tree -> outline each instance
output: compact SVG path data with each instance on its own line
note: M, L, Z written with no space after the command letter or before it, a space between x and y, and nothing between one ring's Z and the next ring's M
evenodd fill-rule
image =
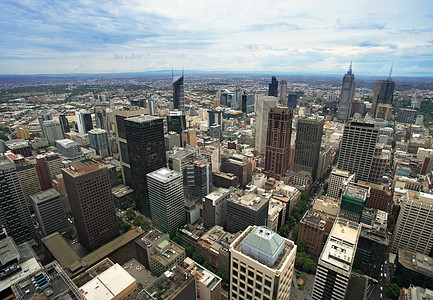
M136 216L136 214L133 210L129 209L125 212L125 215L124 213L125 218L133 220L131 219L134 219Z
M394 299L398 299L398 298L400 294L400 288L397 284L393 283L386 285L387 292L388 292L390 296Z
M177 244L180 245L181 243L181 241L179 237L178 236L174 236L171 240Z
M287 224L290 229L291 227L292 229L293 225L294 227L297 221L295 217L291 215L287 218L286 222L286 226Z
M299 229L299 224L296 224L293 229L292 232L292 239L296 241L298 237Z
M303 241L299 240L298 242L297 240L297 251L299 252L303 252L308 253L308 245Z
M290 232L290 228L288 224L286 224L282 226L280 230L281 235L285 236L286 237L288 236Z
M65 238L68 240L73 240L75 238L76 234L76 233L73 227L67 227L65 231Z

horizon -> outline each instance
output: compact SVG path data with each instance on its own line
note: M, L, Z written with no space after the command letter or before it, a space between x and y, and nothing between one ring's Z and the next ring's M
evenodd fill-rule
M158 3L150 1L108 1L102 5L97 1L58 2L30 0L22 3L6 1L0 15L0 23L2 27L0 62L0 75L119 74L149 72L184 68L204 72L228 72L290 74L296 75L311 74L328 74L341 76L347 72L349 65L353 61L353 74L388 78L389 68L393 65L393 77L433 77L433 24L432 3L427 0L403 1L364 1L360 3L315 0L306 3L277 0L270 2L254 0L247 5L243 2L197 1L166 0Z

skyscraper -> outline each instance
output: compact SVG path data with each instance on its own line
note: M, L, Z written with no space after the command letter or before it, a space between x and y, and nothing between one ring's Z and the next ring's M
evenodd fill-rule
M356 251L361 228L360 224L343 219L337 218L333 226L319 259L312 293L312 299L317 300L329 300L334 299L343 300L347 289Z
M96 128L89 131L88 134L90 145L90 147L96 150L96 153L102 157L110 156L110 152L108 138L108 134L106 130L98 128Z
M185 107L184 90L184 78L182 75L174 80L173 78L172 88L173 86L173 95L174 109L179 109L177 110L185 111Z
M48 121L43 121L42 125L43 127L43 131L45 134L45 138L47 138L49 144L54 145L56 140L60 140L63 139L64 135L62 131L61 124L56 120L46 120Z
M1 155L0 158L0 223L7 231L7 232L14 240L18 244L28 241L36 237L36 236L31 219L30 213L18 178L14 162L9 157Z
M268 228L264 226L248 226L230 245L230 299L234 300L245 299L270 299L289 300L294 270L295 259L297 246L290 240L284 238Z
M298 100L298 95L295 93L289 93L287 99L287 106L292 108L296 108Z
M316 175L315 169L317 169L320 151L321 147L321 143L323 132L324 120L311 117L306 117L298 119L297 130L295 145L295 153L294 162L295 166L305 171L310 172L314 180Z
M375 116L376 115L376 111L378 104L390 104L392 105L393 98L393 94L395 87L395 82L389 77L388 79L384 80L377 80L374 92L370 115Z
M246 107L246 114L251 113L255 111L255 105L257 97L257 95L255 94L249 94L245 96L247 97Z
M95 108L95 115L96 127L99 128L106 130L109 134L111 128L110 128L108 119L107 110L108 105L100 105L96 107Z
M76 123L80 134L85 134L92 129L93 129L93 124L91 114L90 112L85 110L80 110L82 111L76 111Z
M287 81L285 80L281 80L279 86L279 103L283 105L285 104L287 93Z
M167 132L173 131L181 135L183 131L187 129L186 124L186 119L185 114L181 111L171 111L167 117Z
M47 137L45 135L45 133L43 129L43 122L48 120L52 120L52 116L48 114L44 114L40 116L39 115L38 119L41 130L41 133L43 137Z
M278 81L277 81L275 76L272 76L271 83L269 85L268 96L271 96L278 97Z
M348 72L344 75L343 79L342 84L338 106L337 119L340 121L345 122L350 118L351 108L354 96L355 88L355 78L352 72L352 64L350 64Z
M132 117L124 120L125 126L128 151L132 182L132 187L135 193L136 208L142 212L148 217L151 217L147 180L146 175L151 172L157 170L166 166L163 119L159 117L146 115Z
M227 200L230 196L230 190L222 188L218 188L218 189L207 195L203 199L203 226L206 228L210 228L216 225L224 226L226 222L226 214Z
M186 214L185 210L183 186L182 174L164 167L162 168L147 174L147 182L149 190L150 208L153 223L155 227L163 232L174 236L179 228L183 227L186 223Z
M119 233L114 204L112 199L110 179L107 167L103 166L96 162L91 160L85 160L83 161L71 163L68 168L62 170L64 180L71 208L72 217L74 217L77 231L81 244L90 251L95 250L116 237Z
M351 172L351 174L356 173L356 180L368 181L373 162L373 159L379 134L379 129L372 124L366 123L350 122L345 125L340 148L340 152L338 162L338 169Z
M60 114L58 120L59 118L59 121L63 135L63 139L65 137L65 133L70 132L70 129L68 120L65 114Z
M242 91L241 91L240 87L236 87L234 91L233 90L233 95L232 108L235 110L240 110L241 108L242 95Z
M292 127L293 111L291 108L277 106L270 109L268 119L266 143L265 166L265 172L274 177L280 177L284 175L288 169L289 163L290 144ZM320 151L320 144L319 149Z
M256 107L256 115L257 113L256 122L255 145L255 147L261 154L265 154L266 148L266 140L267 128L269 112L270 108L276 106L278 102L278 98L271 96L264 96L260 95L257 100Z

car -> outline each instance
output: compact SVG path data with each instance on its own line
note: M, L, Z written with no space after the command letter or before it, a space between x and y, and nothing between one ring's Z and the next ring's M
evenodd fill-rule
M380 291L383 291L383 287L381 285L380 287Z
M383 277L383 273L382 272L380 276Z
M385 279L387 276L387 274L385 272L384 275Z
M382 293L380 293L380 297L382 300L383 296Z

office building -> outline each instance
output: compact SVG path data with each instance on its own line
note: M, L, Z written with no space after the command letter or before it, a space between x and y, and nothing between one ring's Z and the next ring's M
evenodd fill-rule
M15 154L20 154L25 157L29 157L34 155L33 154L31 148L28 141L20 139L15 139L17 140L11 140L4 142L5 146Z
M323 132L324 120L311 117L307 117L298 119L296 135L295 147L295 155L294 160L295 168L301 170L309 172L314 180L316 177L316 171L318 166L319 156L321 148L321 144Z
M16 129L16 132L18 139L30 139L30 135L29 130L27 127L21 126Z
M52 116L48 114L43 114L40 116L38 116L38 120L41 131L42 137L46 138L45 133L43 129L43 122L48 120L52 120Z
M68 120L65 114L60 114L58 120L59 121L63 135L63 138L65 138L65 134L69 132L70 132L70 128Z
M256 100L258 96L255 94L249 94L245 97L247 97L246 104L246 113L249 114L255 112L255 108Z
M395 87L395 82L390 79L392 78L389 78L385 80L377 80L374 92L370 114L373 116L376 114L377 106L382 103L383 104L391 104L392 106L393 98L393 94Z
M227 201L230 197L230 190L222 188L218 188L218 189L207 195L203 199L203 225L206 229L212 227L216 225L225 226L227 205Z
M272 76L271 83L269 84L268 95L269 96L278 97L278 81L277 81L275 76Z
M285 174L289 166L289 158L291 138L292 128L293 110L289 108L278 106L271 108L269 111L266 141L265 168L265 172L271 176L279 178Z
M215 187L229 188L230 187L238 187L239 185L239 178L235 175L231 173L217 172L213 172L212 182Z
M241 87L236 87L234 91L233 92L233 98L232 105L232 109L237 111L240 110L241 110L242 92L240 88Z
M81 150L81 145L80 145L76 142L69 139L64 139L62 140L58 140L56 141L56 145L58 152L59 156L69 160L79 160L83 158L83 153Z
M173 90L173 97L174 109L180 110L181 111L185 111L185 107L184 88L184 76L180 76L173 80L172 86Z
M350 174L350 172L337 169L333 169L331 172L329 179L328 186L327 196L334 199L339 199L341 194L342 184L345 179L349 178Z
M207 160L201 159L197 159L192 163L187 165L185 170L183 174L184 178L185 196L192 196L201 199L207 195L212 191L212 165Z
M32 205L36 216L38 220L41 232L42 232L43 236L46 236L57 231L61 232L67 227L65 210L64 211L60 195L55 189L49 189L30 196Z
M349 184L344 186L342 190L342 195L341 200L340 211L339 216L351 221L358 222L360 221L364 208L366 201L370 194L370 188L368 187L361 186Z
M399 215L397 219L396 226L392 237L391 250L394 254L400 249L408 250L413 252L417 252L428 255L432 255L433 239L433 195L414 191L408 190L402 201Z
M386 120L384 121L389 121L391 117L393 108L392 105L393 104L385 104L382 103L378 104L376 109L376 113L375 117L381 119Z
M181 111L171 111L167 117L167 132L175 132L179 134L180 134L184 133L182 132L187 129L186 123L186 119L185 114Z
M279 104L284 105L286 104L287 94L287 81L285 80L281 80L279 86Z
M265 226L249 226L235 240L230 246L231 261L230 282L230 299L234 300L243 299L274 299L289 300L294 270L296 251L296 245L291 241L282 237Z
M18 178L16 168L14 163L8 156L0 156L0 224L6 229L8 233L14 240L18 244L28 241L36 237L28 207Z
M233 174L238 177L239 181L239 184L244 187L246 185L247 179L247 165L246 163L231 156L232 157L223 157L221 161L221 166L220 168L221 172L224 172Z
M418 110L409 108L399 108L398 111L397 118L397 122L411 124L415 124L418 114Z
M126 133L125 123L125 119L132 117L138 116L150 112L146 109L132 109L127 110L114 110L113 114L114 114L116 138L117 148L119 152L119 156L121 164L122 175L122 179L125 185L132 186L131 167L129 162L129 158L127 142Z
M41 187L42 190L46 190L52 187L52 181L56 176L61 174L61 170L64 166L63 165L62 160L59 155L53 152L49 152L44 154L40 154L36 156L36 170Z
M112 198L110 180L107 168L94 161L88 160L71 163L68 168L62 170L63 177L71 208L71 213L74 218L77 231L81 244L90 251L94 250L115 238L119 233L114 204Z
M49 121L45 121L42 123L45 138L47 139L49 144L54 145L56 140L60 140L64 138L63 133L59 122L55 120L47 120Z
M195 277L196 283L196 287L197 299L204 300L208 300L221 299L222 285L221 287L222 282L221 278L202 266L191 259L192 258L187 257L184 261L184 267L191 275Z
M60 194L61 199L63 208L66 213L70 213L71 209L66 191L66 188L64 182L63 177L60 173L60 175L56 175L52 182L52 185L55 190Z
M222 122L223 118L222 113L223 111L219 109L211 109L213 110L208 110L208 128L209 128L213 125L218 125L218 126L221 130L222 126Z
M152 218L153 224L155 227L165 233L167 233L171 236L175 235L177 230L186 224L186 218L183 187L181 174L175 171L166 168L162 168L147 174L147 181L149 192L150 210Z
M92 129L93 129L93 123L90 111L82 110L80 111L76 111L76 123L78 130L80 134L85 134Z
M370 189L370 193L368 198L367 198L365 206L368 208L378 209L384 211L388 211L389 205L391 204L392 194L390 188L384 184L380 185L362 181L358 181L357 184L358 186L362 186Z
M107 133L109 133L111 129L109 123L110 125L109 118L107 112L107 107L105 104L104 106L100 105L96 107L95 108L95 115L96 127L107 131Z
M240 196L236 194L232 194L230 198L227 200L226 217L226 228L225 228L228 232L233 233L240 231L244 231L249 225L255 225L260 226L266 224L268 216L269 200L265 198L259 196L255 194L245 194Z
M344 75L341 88L339 101L338 105L337 118L339 121L346 122L350 118L351 108L354 96L355 90L355 78L352 72L352 64L350 64L348 72Z
M256 104L256 115L257 113L256 122L255 144L255 148L259 151L260 154L265 154L266 150L266 138L268 125L269 109L277 105L278 101L278 97L269 96L265 96L259 95Z
M348 285L351 272L361 229L361 225L341 218L337 218L333 226L324 248L319 258L315 278L312 294L312 299L316 300L345 299L346 290Z
M159 117L146 115L140 115L142 116L132 117L125 120L126 138L127 142L130 167L132 182L132 187L135 193L136 208L142 212L148 217L151 217L146 175L151 172L157 170L166 166L166 162L164 136L163 119Z
M338 168L345 171L349 171L351 174L356 173L356 179L359 180L368 181L373 162L373 159L379 134L379 129L372 124L354 122L350 122L345 125L340 148L340 152L338 162Z
M94 149L95 150L97 155L101 156L102 158L110 155L110 152L108 138L108 134L106 130L98 128L96 128L89 131L88 134L90 145L90 147Z
M287 99L287 107L290 107L294 109L296 108L298 101L298 95L295 93L289 93Z
M395 270L393 274L392 282L397 284L400 287L409 287L410 285L414 285L428 288L433 290L433 258L425 254L407 250L399 249L397 255L395 266ZM418 298L412 298L416 300L420 299L427 300L432 298L428 297L420 297Z

